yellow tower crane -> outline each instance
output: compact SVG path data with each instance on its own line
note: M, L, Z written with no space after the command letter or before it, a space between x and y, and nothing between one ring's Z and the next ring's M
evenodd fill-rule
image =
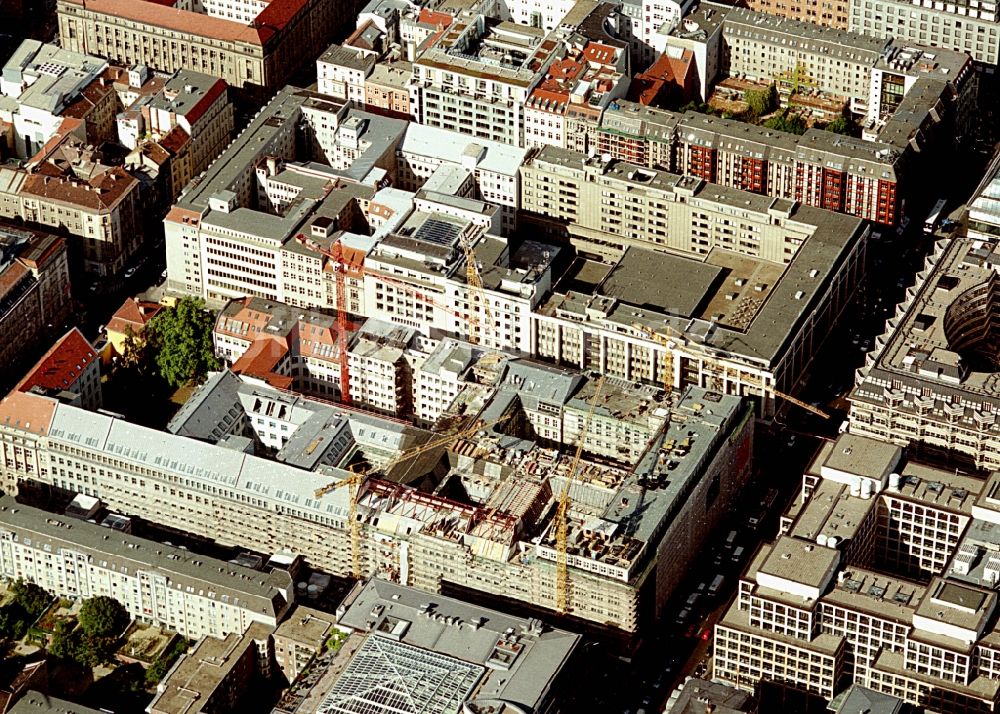
M361 541L360 524L357 517L357 503L359 490L367 475L367 472L353 472L350 476L317 489L315 493L316 499L320 498L328 493L345 486L349 487L349 533L351 550L352 576L356 579L361 579L362 575L361 558Z
M477 319L469 322L469 341L473 344L481 344L482 333L481 328L485 324L487 330L493 328L494 323L488 300L484 290L478 263L472 244L462 237L461 244L466 260L466 276L467 284L470 295L470 301L474 306L477 301L481 304L485 320Z
M472 434L482 429L491 427L508 419L509 414L498 419L482 422L478 420L472 425L455 433L431 440L415 447L400 452L382 466L372 467L363 471L352 471L350 475L339 481L329 483L315 490L314 497L318 499L342 487L349 487L349 534L351 550L352 574L355 579L362 578L361 553L361 527L359 522L357 505L360 488L369 474L377 469L386 472L397 463Z
M707 354L688 352L680 349L679 343L675 342L670 335L660 333L638 322L634 322L632 326L645 334L651 339L664 346L667 353L666 362L670 367L665 378L665 383L672 380L672 356L669 356L673 348L682 352L692 359L701 360L713 365L724 374L726 366L719 360ZM825 419L829 419L830 415L824 411L812 405L764 384L762 378L749 374L742 375L742 381L760 390L762 394L766 393L790 403ZM667 330L674 331L668 326L664 326ZM670 391L666 386L666 391Z
M562 491L556 508L556 541L557 561L555 598L557 612L566 613L569 609L568 595L569 591L568 552L568 513L570 501L570 486L576 475L582 455L585 441L595 409L604 386L605 379L603 374L596 383L594 393L591 398L588 411L580 430L577 447Z

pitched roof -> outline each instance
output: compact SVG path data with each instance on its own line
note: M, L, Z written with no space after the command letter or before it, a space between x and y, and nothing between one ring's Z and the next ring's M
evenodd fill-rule
M88 181L62 176L45 176L35 173L26 176L21 193L40 197L91 210L109 210L124 196L138 184L137 180L121 167L115 167Z
M125 334L130 327L134 333L138 334L149 320L163 309L163 305L149 301L138 301L133 298L127 298L110 319L107 326L107 331Z
M231 370L234 374L255 377L271 382L270 376L280 377L274 371L280 361L289 351L286 339L268 335L257 338L246 351L233 365Z
M44 434L48 433L58 402L54 399L40 395L20 392L15 389L0 401L0 425L12 425L22 430Z
M76 381L97 358L94 348L77 328L73 328L58 340L16 387L17 391L26 392L37 386L54 390L62 390L70 388Z
M250 25L176 8L170 0L66 0L71 3L84 6L87 11L121 18L193 35L197 37L206 37L218 40L263 45L279 33L298 13L305 5L308 0L272 0Z

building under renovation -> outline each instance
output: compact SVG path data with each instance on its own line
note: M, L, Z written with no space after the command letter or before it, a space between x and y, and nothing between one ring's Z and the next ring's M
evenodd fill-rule
M495 382L463 388L433 434L405 423L233 378L229 371L214 376L166 433L30 393L14 393L0 403L0 442L3 446L3 490L28 496L36 489L88 494L120 512L262 553L292 550L331 574L378 577L431 591L465 589L549 610L558 609L557 589L564 593L566 612L584 621L632 634L662 607L709 532L727 510L749 474L753 420L749 402L697 388L671 393L610 378L602 379L516 359L493 371ZM569 488L567 579L557 578L557 502ZM582 460L573 460L582 433Z

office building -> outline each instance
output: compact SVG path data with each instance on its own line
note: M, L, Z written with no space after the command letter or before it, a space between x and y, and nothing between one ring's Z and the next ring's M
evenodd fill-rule
M782 518L777 539L761 548L740 580L737 596L716 626L713 678L748 691L764 678L832 699L846 681L904 701L909 705L939 713L996 711L1000 689L995 627L996 589L1000 573L997 539L992 533L999 519L996 473L987 478L904 460L900 447L849 433L823 445L804 477L799 495ZM889 712L899 707L889 700Z
M99 596L115 597L134 619L166 628L189 638L218 637L243 633L252 622L274 627L284 616L294 597L291 576L281 569L265 573L131 535L79 519L60 517L16 502L10 495L0 497L0 568L5 579L21 579L38 584L57 597L84 599ZM53 473L60 471L54 461Z
M849 30L876 38L892 36L902 42L915 43L968 53L979 66L991 71L1000 60L1000 38L996 4L992 2L970 2L963 0L954 3L934 4L901 0L850 0Z
M397 187L407 191L418 191L440 166L449 166L463 169L471 174L477 190L472 197L496 205L500 215L500 235L509 236L516 228L517 213L521 204L519 170L528 152L501 142L469 137L465 134L410 122L399 148Z
M31 489L30 480L96 497L115 510L261 553L292 551L331 574L351 573L354 554L348 532L350 488L323 489L348 477L359 451L374 470L356 494L360 530L356 553L362 573L433 591L454 587L551 610L557 604L554 500L568 477L572 445L587 406L578 393L594 380L573 378L560 369L522 364L515 380L459 395L447 431L455 435L454 445L417 449L436 437L415 427L274 390L264 385L217 383L221 398L197 420L185 418L185 436L160 432L30 393L14 393L0 403L4 490ZM598 462L587 458L571 487L570 541L588 544L569 554L568 606L575 617L628 634L637 633L647 616L659 615L706 537L734 500L748 477L753 424L749 405L738 399L695 388L668 395L620 381L608 389L621 416L619 425L609 414L595 447L607 455L615 430L653 434L645 448L639 442ZM562 416L537 443L525 424L542 424L546 408ZM462 504L436 492L450 478L473 500ZM480 433L456 431L464 425L481 424ZM227 401L244 425L234 428ZM247 452L274 453L273 461Z
M770 389L793 393L819 342L837 318L863 275L868 230L860 220L780 199L769 198L615 160L609 160L545 146L522 167L523 222L573 241L582 251L604 257L578 273L580 288L555 293L532 316L531 353L555 362L645 382L679 386L690 381L724 393L761 395L762 414L772 414L776 404ZM684 276L683 280L662 281L666 275Z
M338 609L337 628L349 633L347 642L311 688L304 690L301 703L293 710L299 714L357 709L376 714L388 714L398 708L391 703L396 696L420 702L421 711L431 714L512 710L538 712L551 711L568 682L564 674L580 643L580 636L548 625L539 620L514 617L448 597L430 596L425 592L374 579L356 586Z
M221 78L248 100L262 103L284 84L297 68L321 54L334 30L351 16L352 3L338 3L331 0L290 0L189 3L145 0L60 0L57 4L60 45L67 50L98 55L123 66L144 65L152 70L170 73L186 69Z
M936 452L944 452L984 469L1000 469L1000 426L996 418L1000 397L997 387L997 345L990 318L996 310L997 243L973 238L971 232L987 225L981 217L991 204L990 192L995 191L995 176L971 203L970 214L979 222L970 224L970 236L937 241L923 269L887 324L885 333L877 337L855 379L855 387L851 393L850 432Z

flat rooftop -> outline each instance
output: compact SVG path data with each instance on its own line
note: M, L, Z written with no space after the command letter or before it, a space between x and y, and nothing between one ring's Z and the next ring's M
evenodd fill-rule
M1000 384L995 347L997 337L990 326L980 333L974 330L949 330L948 324L973 325L980 313L965 307L962 298L974 287L987 285L993 280L1000 261L1000 248L961 236L956 236L936 245L930 261L933 265L921 274L918 284L909 290L907 299L897 309L898 318L888 323L889 331L877 339L873 364L859 373L862 379L851 395L851 401L883 403L891 396L902 398L898 410L913 412L919 407L931 407L927 419L946 409L953 410L963 424L976 425L975 418L982 412L1000 412ZM987 420L990 431L997 428L994 420ZM986 301L987 308L995 309L991 301Z
M382 672L375 690L389 691L401 689L424 704L420 711L449 714L458 710L465 701L482 704L505 700L532 712L542 705L550 687L579 643L580 636L551 626L539 620L518 618L461 601L373 578L352 593L338 611L338 625L369 634L322 706L328 710L343 698L358 695L355 685L371 680L372 672ZM376 697L367 712L389 712ZM395 679L400 670L420 672L420 681L412 681L412 675Z

